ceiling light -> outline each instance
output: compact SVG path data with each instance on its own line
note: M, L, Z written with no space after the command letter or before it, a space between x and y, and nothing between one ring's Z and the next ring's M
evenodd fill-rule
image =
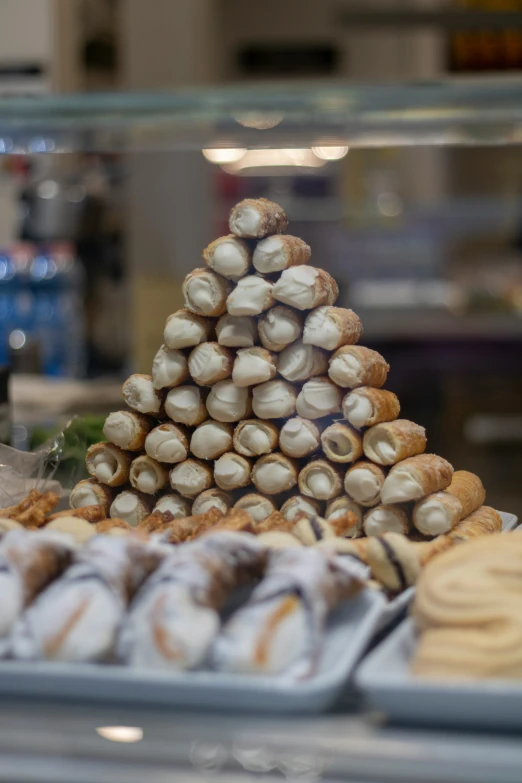
M326 161L339 160L345 157L349 150L349 146L313 146L311 149L314 154L321 159Z
M203 149L202 152L205 158L209 161L216 164L220 164L233 163L238 161L245 155L246 151L245 149L235 148L211 148L209 149Z
M126 743L133 743L141 741L143 738L143 729L139 727L127 726L104 726L96 728L97 734L105 739L115 742Z

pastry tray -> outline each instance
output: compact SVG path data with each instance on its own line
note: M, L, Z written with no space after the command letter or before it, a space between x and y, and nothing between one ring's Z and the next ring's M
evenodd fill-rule
M410 676L409 665L415 649L416 641L413 621L409 619L398 626L393 633L370 654L356 672L355 683L372 706L383 712L390 720L416 725L421 724L442 727L450 726L467 730L477 729L514 730L520 731L522 727L522 681L487 680L454 681L432 680Z
M281 713L315 713L323 711L333 704L341 695L356 666L373 637L385 605L385 599L378 591L366 589L357 596L341 605L331 616L327 629L326 638L317 673L308 679L296 681L281 677L234 675L208 671L173 673L111 665L0 661L0 696L24 696L96 701L108 701L113 704L136 703L210 709Z

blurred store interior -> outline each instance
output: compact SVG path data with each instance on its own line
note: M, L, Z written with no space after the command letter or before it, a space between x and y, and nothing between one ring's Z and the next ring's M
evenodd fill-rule
M351 147L327 144L309 149L276 146L279 114L241 116L238 121L263 133L263 149L160 149L128 152L102 149L53 155L52 138L37 137L23 154L0 139L0 208L0 363L12 367L13 443L31 447L33 429L50 427L73 411L102 413L118 403L121 379L130 371L148 371L167 316L181 305L180 281L191 268L201 265L201 251L212 238L226 233L228 209L241 198L264 196L281 203L289 215L292 232L311 244L314 261L335 275L341 287L341 303L356 310L364 321L365 342L383 353L392 366L389 387L400 396L404 415L428 427L430 449L483 476L491 505L522 514L522 156L519 144L424 145ZM512 79L522 67L522 27L448 24L452 10L473 15L500 10L497 0L395 2L391 0L270 0L249 4L237 0L0 0L0 92L5 95L172 89L238 83L421 82L445 79ZM513 0L508 10L522 12L522 0Z

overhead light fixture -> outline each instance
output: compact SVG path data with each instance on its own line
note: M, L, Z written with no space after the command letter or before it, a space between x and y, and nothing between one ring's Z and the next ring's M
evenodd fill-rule
M238 113L233 115L235 120L244 127L260 130L265 130L273 128L280 124L284 117L283 113L254 111Z
M312 152L319 158L326 161L340 160L346 156L349 150L349 146L312 146Z
M245 154L247 149L235 148L210 148L208 149L203 149L202 152L205 158L209 161L216 164L224 164L238 162Z
M319 168L325 165L326 161L322 160L316 156L312 150L308 148L290 148L286 149L273 149L249 150L238 160L225 167L228 173L237 173L246 169L261 168L300 167L311 168Z
M104 726L96 728L96 733L100 736L110 741L124 743L135 743L141 741L143 738L143 729L139 727L127 726Z

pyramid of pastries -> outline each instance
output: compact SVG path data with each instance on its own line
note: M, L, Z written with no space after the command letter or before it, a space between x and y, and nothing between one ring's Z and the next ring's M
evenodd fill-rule
M81 482L71 492L72 507L101 503L110 515L137 526L152 510L170 511L175 518L204 513L214 507L225 513L231 507L246 510L257 525L277 509L288 522L303 515L334 520L352 511L358 524L350 527L350 536L374 536L390 532L434 537L446 533L484 503L485 493L479 478L464 471L455 472L447 460L426 452L425 428L401 417L398 397L384 388L390 366L379 353L358 344L363 326L354 311L335 306L339 288L330 274L310 264L311 250L303 240L285 233L288 221L282 207L265 199L245 200L231 209L230 234L213 241L203 252L204 266L189 273L182 286L186 307L167 317L163 343L154 358L151 375L134 374L123 384L123 396L128 409L109 414L104 427L106 442L96 444L87 451L86 464L92 478Z

